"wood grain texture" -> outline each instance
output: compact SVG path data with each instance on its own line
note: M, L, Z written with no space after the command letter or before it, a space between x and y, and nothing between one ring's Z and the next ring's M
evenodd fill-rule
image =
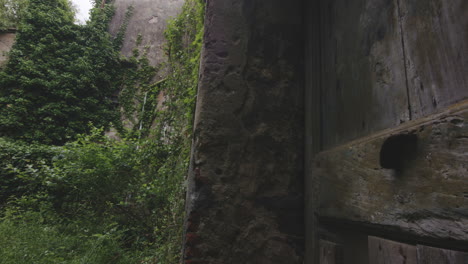
M409 120L409 115L403 54L397 4L397 0L359 0L353 1L339 0L322 1L321 12L322 19L321 23L322 85L321 97L322 113L322 139L323 149L327 149L338 144L387 128L398 125Z
M315 160L314 169L320 179L320 197L318 215L327 218L392 228L418 236L455 241L468 241L468 161L468 101L465 101L443 112L402 125L394 129L385 130L370 136L318 154ZM417 148L414 156L401 171L381 168L379 161L380 149L386 139L391 135L409 133L417 136Z
M341 246L335 243L323 240L320 240L319 244L320 246L320 264L342 264L343 262L343 250Z
M449 250L431 247L419 245L417 247L418 263L421 264L468 264L468 253L464 252Z
M413 118L425 116L459 101L468 98L468 0L418 0L406 1L400 0L400 11L407 70L409 95Z
M368 240L369 258L369 264L418 264L416 246L406 244L388 240L376 237L369 236Z
M359 0L355 1L337 0L321 2L321 97L322 149L327 149L359 137L434 113L468 97L468 19L468 2L464 0L415 0L411 1L393 0Z

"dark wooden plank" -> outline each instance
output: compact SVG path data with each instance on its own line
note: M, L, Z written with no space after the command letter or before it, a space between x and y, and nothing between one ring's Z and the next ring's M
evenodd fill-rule
M343 250L341 246L335 243L323 240L320 240L319 245L320 243L320 264L342 264L343 256Z
M322 59L322 125L323 148L327 149L338 144L387 128L397 125L409 119L408 104L404 63L397 4L396 0L333 0L322 1L321 20L322 43L321 47Z
M445 239L453 241L468 241L468 186L468 100L443 112L402 125L394 129L382 131L373 135L321 153L316 156L313 170L320 179L318 214L321 218L334 219L365 225L369 224L408 232L413 235L436 239ZM380 164L380 150L387 138L399 134L413 134L417 139L413 153L396 153L395 158L405 157L402 169L383 169Z
M369 264L418 264L417 259L416 246L406 244L384 239L376 237L369 236L368 240L369 260Z
M431 247L420 245L418 245L417 248L418 263L421 264L468 264L468 253L464 252L449 250Z
M401 20L404 39L408 76L408 81L413 118L425 116L461 100L468 98L468 0L421 0L407 1L399 0L401 5Z

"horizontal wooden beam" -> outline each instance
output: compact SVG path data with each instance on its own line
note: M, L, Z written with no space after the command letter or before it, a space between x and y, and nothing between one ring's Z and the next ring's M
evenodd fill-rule
M314 160L313 171L318 183L318 206L315 212L322 218L335 219L367 225L378 226L401 230L416 236L458 241L468 241L468 101L463 101L442 112L404 124L394 129L389 129L318 154Z

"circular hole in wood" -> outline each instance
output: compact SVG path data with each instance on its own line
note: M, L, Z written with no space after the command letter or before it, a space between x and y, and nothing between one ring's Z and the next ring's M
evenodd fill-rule
M380 153L380 164L382 168L398 170L403 170L405 166L407 166L415 157L417 150L417 134L399 134L391 136L385 140L381 148Z

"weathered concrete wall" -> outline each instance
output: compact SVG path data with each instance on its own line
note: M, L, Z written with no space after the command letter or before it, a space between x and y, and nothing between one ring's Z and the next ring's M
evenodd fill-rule
M302 1L260 0L225 0L221 1L208 1L206 9L205 35L196 112L192 162L187 200L187 216L184 255L184 263L240 263L247 264L302 263L303 243L303 110L303 54Z
M165 42L164 31L167 25L167 20L175 16L179 13L185 0L115 0L114 4L116 8L116 12L108 30L114 35L117 33L124 20L128 7L133 6L134 10L129 22L122 48L122 55L130 57L136 45L137 36L141 34L142 40L139 50L143 52L145 47L149 47L147 56L151 65L155 66L165 60L163 46Z
M15 33L13 32L0 32L0 67L1 67L6 63L7 59L8 59L7 54L11 49L14 43L15 39Z
M169 19L176 17L180 13L185 0L116 0L112 3L115 7L115 14L109 26L109 32L114 36L116 36L124 23L126 19L126 15L130 8L133 8L132 14L128 22L122 45L121 52L123 56L129 57L133 56L134 49L138 49L141 57L145 54L151 66L157 66L167 60L164 48L166 41L164 34ZM129 128L136 127L140 122L137 117L136 121L130 121L135 118L128 118L122 117L124 126ZM156 82L164 79L167 73L162 67L158 69L153 81ZM111 137L116 137L116 131L113 129L105 133ZM164 99L164 94L161 90L159 98ZM140 42L137 46L137 39L141 36ZM137 99L134 104L138 104ZM141 109L141 106L136 108Z

